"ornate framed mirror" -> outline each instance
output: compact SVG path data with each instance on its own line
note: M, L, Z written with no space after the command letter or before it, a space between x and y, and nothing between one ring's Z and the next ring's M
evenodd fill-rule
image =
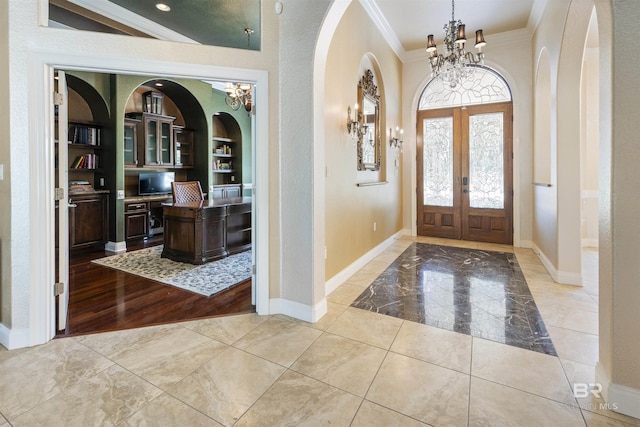
M374 83L373 71L367 69L358 84L358 102L361 107L362 130L359 134L357 145L357 157L358 163L356 168L360 171L368 170L379 171L381 163L380 117L380 97L377 92L377 87Z

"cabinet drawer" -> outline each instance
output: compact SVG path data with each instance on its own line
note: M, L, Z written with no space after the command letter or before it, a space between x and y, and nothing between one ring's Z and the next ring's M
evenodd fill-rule
M125 209L126 213L143 212L147 211L147 203L130 203L126 204Z

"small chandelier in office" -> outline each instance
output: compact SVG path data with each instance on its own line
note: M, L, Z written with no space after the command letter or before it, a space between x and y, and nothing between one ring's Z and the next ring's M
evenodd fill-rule
M428 35L428 41L426 51L430 53L429 59L431 68L432 78L437 78L452 88L454 88L462 81L468 77L473 73L474 69L473 65L484 63L484 54L481 50L486 44L483 35L482 29L476 31L476 42L475 46L478 50L477 54L465 50L466 37L465 32L465 25L459 20L456 21L454 15L454 0L452 0L452 8L451 21L444 26L444 41L447 51L446 55L438 54L433 34Z
M238 83L234 84L228 81L225 86L225 90L226 94L225 101L228 106L234 110L238 110L243 105L246 111L250 112L252 108L252 86L248 83Z

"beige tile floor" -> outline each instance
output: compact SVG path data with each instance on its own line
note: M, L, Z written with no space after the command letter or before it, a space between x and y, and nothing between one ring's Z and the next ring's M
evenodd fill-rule
M597 360L597 272L590 261L585 287L555 285L530 249L514 249L558 352L559 358L349 307L350 303L414 240L455 246L458 242L440 239L402 238L346 281L328 297L328 314L314 325L279 315L269 316L245 315L210 319L140 329L54 340L42 346L12 351L0 349L0 426L98 426L109 425L140 426L320 426L480 426L640 426L640 421L599 408L601 402L572 397L573 382L594 382L594 367ZM464 246L491 250L514 251L511 247L464 242ZM586 251L584 257L597 257L597 252Z

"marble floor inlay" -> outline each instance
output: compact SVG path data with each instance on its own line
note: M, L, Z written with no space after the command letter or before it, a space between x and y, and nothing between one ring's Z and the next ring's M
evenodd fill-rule
M556 351L514 254L509 253L426 244L414 242L352 303L354 307L498 342L556 356Z

